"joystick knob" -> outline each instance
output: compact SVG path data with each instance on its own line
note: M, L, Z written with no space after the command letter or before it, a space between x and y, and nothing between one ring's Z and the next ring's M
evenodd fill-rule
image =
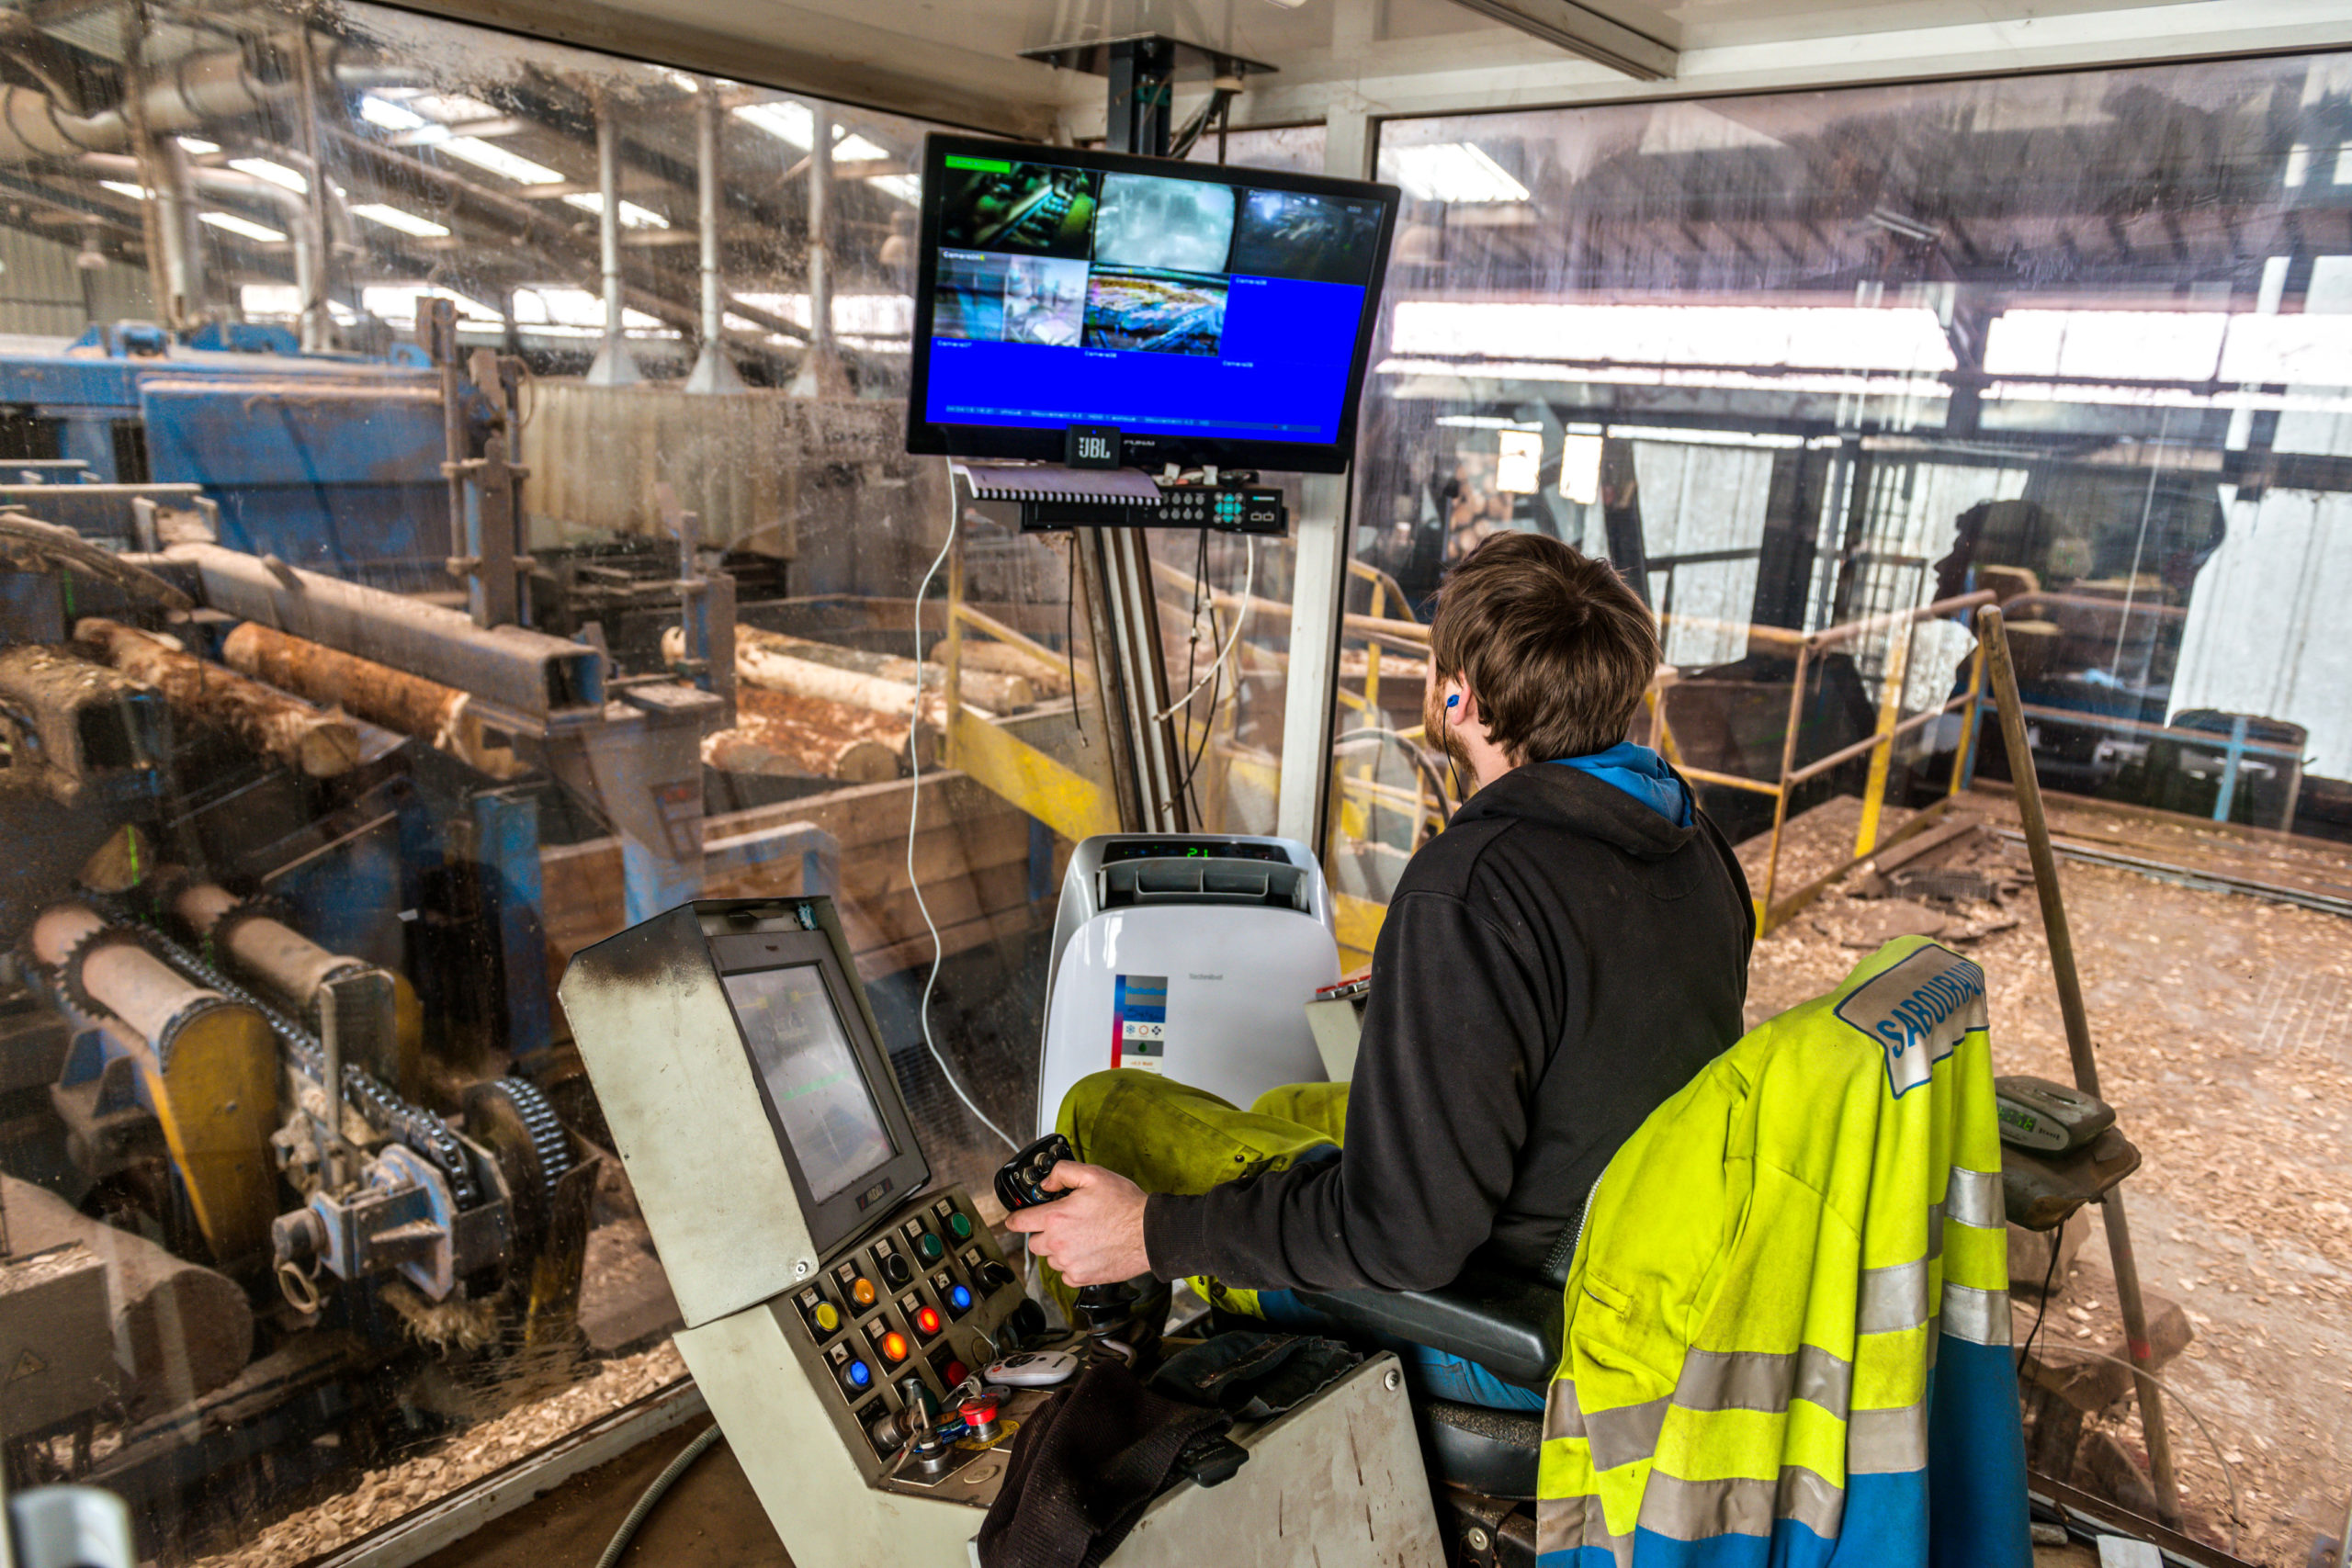
M1010 1268L999 1262L989 1261L981 1263L974 1271L974 1279L983 1294L991 1294L1007 1285L1014 1283L1015 1276Z

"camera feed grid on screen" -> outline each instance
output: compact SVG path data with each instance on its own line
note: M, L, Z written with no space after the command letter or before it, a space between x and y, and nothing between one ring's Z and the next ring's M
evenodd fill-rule
M752 1055L763 1086L799 1165L814 1203L836 1197L896 1153L817 966L811 964L727 976L724 984Z
M1303 193L1240 188L1213 182L1077 170L1039 164L949 157L932 335L941 338L1208 356L1224 355L1228 297L1235 276L1368 286L1382 214L1378 204Z

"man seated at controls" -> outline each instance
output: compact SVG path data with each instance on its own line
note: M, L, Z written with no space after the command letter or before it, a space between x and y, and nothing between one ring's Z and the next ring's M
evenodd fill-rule
M1352 1084L1278 1088L1246 1111L1163 1077L1116 1068L1081 1079L1061 1103L1057 1125L1076 1151L1044 1183L1069 1195L1008 1218L1066 1286L1206 1276L1214 1300L1285 1327L1315 1325L1295 1289L1429 1290L1447 1285L1473 1260L1525 1277L1564 1281L1589 1190L1622 1142L1740 1034L1754 912L1738 863L1684 782L1651 750L1626 740L1660 655L1651 615L1609 565L1538 535L1508 532L1483 542L1445 582L1432 626L1425 723L1476 793L1403 871L1377 940ZM1544 1394L1430 1348L1407 1347L1429 1393L1505 1408L1541 1409Z

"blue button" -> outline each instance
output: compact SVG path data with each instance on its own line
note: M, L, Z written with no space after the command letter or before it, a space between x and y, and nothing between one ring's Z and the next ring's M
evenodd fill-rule
M956 1284L948 1293L948 1299L954 1309L959 1313L968 1310L972 1306L973 1298L970 1290L965 1285Z
M870 1383L872 1375L866 1364L861 1360L853 1360L848 1366L846 1374L849 1382L857 1388L864 1388Z

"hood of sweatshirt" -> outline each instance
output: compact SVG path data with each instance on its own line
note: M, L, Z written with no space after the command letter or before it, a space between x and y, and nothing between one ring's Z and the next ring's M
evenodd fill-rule
M1455 826L1487 819L1520 819L1555 825L1604 842L1644 861L1662 860L1685 847L1699 832L1695 812L1687 825L1679 825L1663 813L1646 792L1641 797L1584 768L1545 762L1522 765L1477 791L1452 818ZM1682 782L1669 772L1668 776L1678 785Z

